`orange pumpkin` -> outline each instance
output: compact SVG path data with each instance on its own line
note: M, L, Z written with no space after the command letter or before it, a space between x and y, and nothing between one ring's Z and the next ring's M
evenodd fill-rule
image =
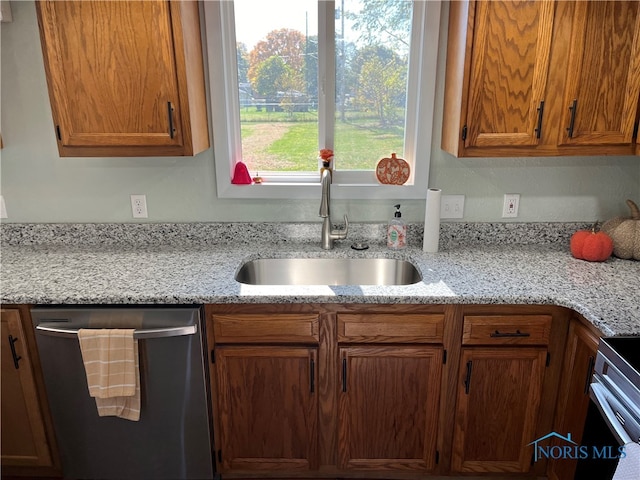
M601 262L607 260L611 255L613 251L613 241L609 235L601 231L596 231L595 224L592 230L584 230L578 231L572 235L570 242L570 248L572 255L576 258L594 262Z

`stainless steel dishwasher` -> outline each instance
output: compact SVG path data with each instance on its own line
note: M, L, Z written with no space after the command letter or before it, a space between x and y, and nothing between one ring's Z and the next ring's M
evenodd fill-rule
M153 308L52 308L31 309L47 393L66 479L154 479L213 479L212 438L210 424L210 404L200 309L191 307ZM140 363L141 410L139 422L115 417L98 417L95 398L90 397L77 334L79 328L134 328L138 344Z

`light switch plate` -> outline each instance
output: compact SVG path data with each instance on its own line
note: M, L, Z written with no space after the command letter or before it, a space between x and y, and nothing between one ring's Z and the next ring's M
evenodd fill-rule
M440 218L444 219L451 218L463 218L464 210L464 205L465 195L441 195L440 212Z

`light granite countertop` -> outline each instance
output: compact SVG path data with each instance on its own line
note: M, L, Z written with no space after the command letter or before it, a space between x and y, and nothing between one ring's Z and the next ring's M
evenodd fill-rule
M266 241L257 230L247 237L236 224L237 233L227 233L235 242L205 241L201 231L187 242L169 242L165 239L171 236L171 228L165 227L163 241L133 241L97 239L86 232L87 227L77 227L66 240L56 233L57 241L42 241L43 234L23 225L3 230L0 270L0 302L15 304L196 304L219 303L360 303L447 304L542 304L568 307L583 315L606 335L640 335L640 262L613 258L601 263L591 263L573 258L568 250L567 235L572 226L559 235L550 235L547 242L532 244L516 242L513 236L491 235L503 239L489 244L459 240L463 235L456 229L444 231L448 236L438 253L424 253L415 240L407 250L389 251L377 240L379 226L356 230L350 240L337 243L335 250L323 251L317 242L302 238ZM241 264L249 259L283 257L382 257L408 259L417 266L424 278L420 283L406 286L257 286L240 284L233 279ZM349 248L359 237L370 242L370 248L362 253ZM314 238L316 226L312 226L309 238ZM88 234L93 240L81 239ZM51 235L51 227L45 231Z

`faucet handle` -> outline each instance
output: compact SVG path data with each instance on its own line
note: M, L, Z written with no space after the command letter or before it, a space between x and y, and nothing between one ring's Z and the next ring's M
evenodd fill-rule
M347 214L345 214L344 217L345 225L345 229L341 231L339 230L334 230L331 232L332 236L336 239L344 239L346 238L348 233L349 225Z

